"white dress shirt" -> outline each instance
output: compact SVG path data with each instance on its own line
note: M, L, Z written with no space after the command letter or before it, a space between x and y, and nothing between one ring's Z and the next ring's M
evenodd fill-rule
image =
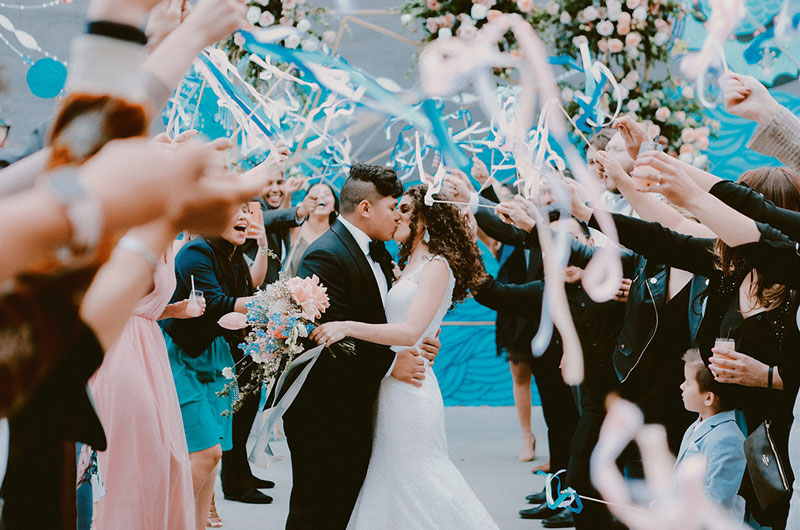
M381 299L384 304L388 291L388 284L385 276L379 264L370 256L369 249L369 245L372 240L368 235L348 221L343 216L339 216L338 219L352 235L365 257L373 272L378 287L380 292ZM396 355L386 375L391 375L393 369L396 361Z

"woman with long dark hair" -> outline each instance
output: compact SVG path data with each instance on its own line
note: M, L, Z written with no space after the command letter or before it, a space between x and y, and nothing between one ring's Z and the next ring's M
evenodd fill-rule
M242 339L242 332L225 330L216 323L220 317L232 311L246 313L245 305L254 291L251 275L241 248L247 237L249 222L248 208L244 204L220 236L194 239L183 247L175 258L176 289L172 301L181 300L202 294L206 302L206 312L197 318L167 321L165 327L168 353L180 405L192 471L192 478L195 500L195 522L198 530L206 528L215 480L215 470L224 451L232 447L232 420L231 415L223 416L222 412L231 407L231 398L220 398L215 394L227 384L222 369L235 366L231 352Z
M497 529L496 525L448 457L444 426L443 401L435 375L430 367L426 367L425 377L418 387L387 376L382 380L379 391L372 451L368 471L347 528L352 529L432 528ZM466 299L470 291L478 287L485 274L473 231L464 215L454 205L438 203L425 206L425 187L415 185L403 195L398 205L399 219L394 238L400 245L400 265L402 273L387 295L385 301L387 324L370 324L348 321L326 323L315 329L311 337L320 343L331 344L347 336L400 349L405 346L419 345L423 337L435 334L451 305Z
M295 276L301 260L308 246L329 229L338 216L339 212L339 201L335 191L330 185L324 182L320 182L310 187L303 199L304 203L308 199L314 208L301 226L292 230L292 247L284 262L284 270L289 277Z

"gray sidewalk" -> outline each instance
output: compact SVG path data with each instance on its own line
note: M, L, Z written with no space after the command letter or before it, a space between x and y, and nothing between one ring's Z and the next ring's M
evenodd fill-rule
M547 461L548 451L541 407L533 407L533 429L538 441L536 462L524 463L517 459L521 442L516 413L513 407L448 407L446 411L446 426L450 456L502 530L528 530L540 527L539 522L519 519L517 511L527 506L523 497L543 487L544 479L531 474L531 468ZM274 463L269 470L254 469L257 475L277 483L275 490L263 490L275 498L272 505L250 505L225 501L217 482L217 508L227 530L262 530L283 529L287 513L291 479L289 453L285 442L274 443L276 454L284 456L282 460Z

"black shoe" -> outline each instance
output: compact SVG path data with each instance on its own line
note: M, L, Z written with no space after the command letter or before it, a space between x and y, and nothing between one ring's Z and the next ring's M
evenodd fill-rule
M545 528L570 528L575 526L572 511L564 510L559 513L542 521L542 526Z
M228 500L250 504L269 504L273 501L272 497L266 495L255 489L250 489L239 495L235 496L230 496L226 494L224 498Z
M542 504L526 509L520 510L519 514L521 518L526 519L545 519L557 514L563 510L553 510L548 507L547 504Z
M527 496L526 499L530 504L543 504L546 500L546 494L545 489L536 493Z
M251 481L256 489L270 489L275 487L275 482L263 479L253 476Z

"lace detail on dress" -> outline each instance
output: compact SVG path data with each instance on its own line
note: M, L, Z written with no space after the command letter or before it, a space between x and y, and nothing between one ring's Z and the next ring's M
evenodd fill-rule
M422 386L418 388L390 377L383 378L378 396L372 454L367 474L347 528L351 530L397 529L404 530L456 529L463 530L498 530L496 525L448 456L444 419L444 406L437 379L432 369L428 366ZM447 262L442 256L434 256L414 270L408 272L396 282L386 297L386 316L389 323L403 322L417 290L419 277L432 259ZM439 327L451 304L455 279L448 263L449 283L439 309L422 337L432 336Z

